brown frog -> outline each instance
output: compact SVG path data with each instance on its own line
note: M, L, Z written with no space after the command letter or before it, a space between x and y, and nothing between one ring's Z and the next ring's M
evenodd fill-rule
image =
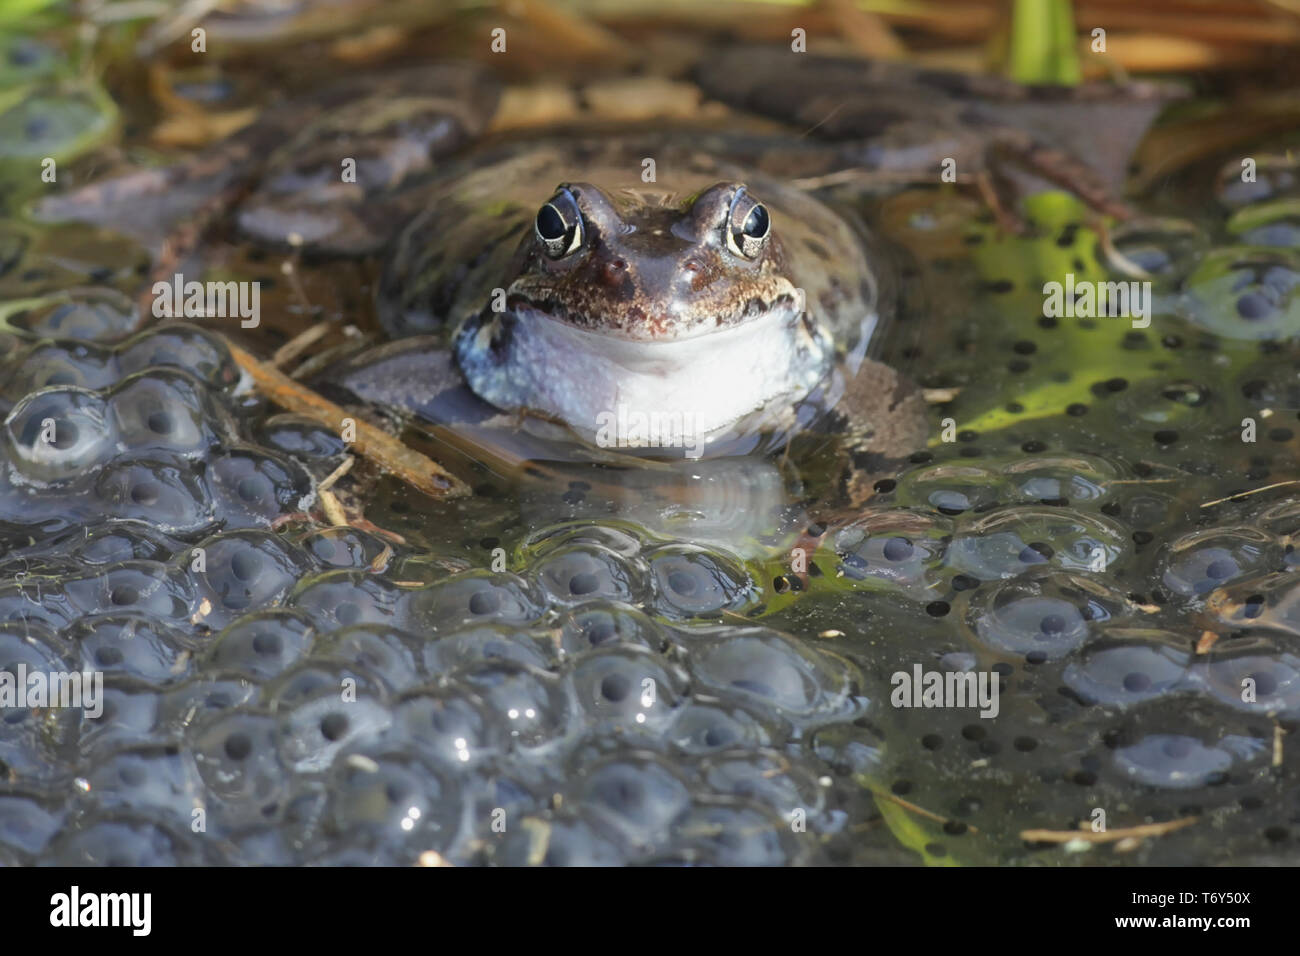
M735 49L696 69L695 78L708 95L812 129L815 139L718 128L562 130L467 145L482 134L498 100L492 78L477 67L446 65L352 80L290 109L273 111L206 160L101 187L94 207L71 196L46 203L45 216L97 219L143 234L218 197L238 197L236 223L255 239L328 255L382 254L386 262L377 300L379 321L397 341L333 369L321 383L358 400L411 412L430 423L518 432L525 417L549 440L563 434L588 447L688 459L782 447L790 436L810 428L836 432L844 448L843 490L853 502L865 498L877 473L925 442L928 424L919 391L875 357L895 304L890 256L850 211L790 182L790 172L872 187L908 175L935 182L945 161L995 190L1000 155L1070 188L1101 211L1124 215L1113 188L1132 145L1163 101L1154 87L1086 87L1070 91L1032 91L1004 82L771 50ZM1069 135L1062 120L1094 121L1103 108L1114 140L1106 150L1093 133ZM340 159L356 161L356 182L339 181ZM1056 133L1077 144L1077 151L1048 143ZM182 202L144 201L167 190Z

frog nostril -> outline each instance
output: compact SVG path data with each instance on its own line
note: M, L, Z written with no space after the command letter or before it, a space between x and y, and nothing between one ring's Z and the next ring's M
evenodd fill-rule
M617 258L605 263L603 269L602 276L605 283L611 285L617 285L624 281L627 264L622 258Z

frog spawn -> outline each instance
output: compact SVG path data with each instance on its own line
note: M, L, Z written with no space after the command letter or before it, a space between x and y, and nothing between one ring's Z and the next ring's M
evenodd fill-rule
M0 519L16 524L94 527L108 519L145 521L164 532L186 534L223 527L266 527L276 518L310 500L310 481L296 461L240 443L233 419L220 398L234 382L233 364L219 343L197 329L179 325L161 327L105 349L89 350L81 344L47 340L6 359L7 381L24 381L37 390L13 400L4 422L5 463L0 472Z
M889 676L920 664L929 671L989 673L999 686L1000 713L985 721L975 709L872 707L866 719L817 730L813 748L836 769L886 793L943 817L922 826L928 841L914 848L931 861L996 862L1036 859L1083 862L1100 851L1060 853L1060 843L1025 844L1019 833L1036 828L1061 831L1090 823L1093 807L1107 811L1111 828L1149 820L1214 819L1217 845L1170 836L1125 847L1133 862L1229 861L1244 846L1266 853L1290 840L1292 831L1278 815L1288 797L1279 773L1294 760L1284 742L1300 717L1300 673L1291 643L1300 625L1294 606L1291 537L1300 527L1300 510L1285 490L1205 510L1198 530L1171 536L1166 529L1192 525L1186 504L1157 485L1129 481L1123 467L1043 452L1040 446L1027 458L939 461L927 453L879 487L876 500L848 526L825 541L815 560L834 575L812 576L805 602L832 591L842 604L834 617L873 637L864 665L866 697L885 702L893 689ZM1086 559L1099 544L1107 548L1096 564ZM923 627L916 618L921 608L935 624Z
M721 551L645 537L633 529L587 523L546 528L521 545L512 572L424 570L418 584L375 572L384 563L414 567L406 550L363 530L323 529L294 534L270 530L309 501L311 481L335 467L342 446L307 423L280 415L248 430L228 394L234 382L228 357L199 331L168 325L114 346L42 339L10 355L10 369L30 377L10 392L0 476L5 582L0 588L0 660L43 670L95 669L105 677L102 714L13 712L0 727L0 762L24 787L5 794L0 837L5 859L73 864L413 862L430 849L459 862L662 861L770 863L816 860L823 852L818 832L837 828L815 757L780 751L779 765L798 785L794 792L771 779L775 750L822 725L849 720L862 709L847 665L775 631L756 626L741 639L718 622L756 605L760 592L744 563ZM56 811L68 780L78 781L66 813ZM39 444L47 418L63 440ZM505 832L492 828L497 810L505 813ZM791 829L796 810L809 832Z
M864 776L947 817L929 852L976 840L972 826L1019 848L1016 828L1032 820L1061 827L1083 806L1131 799L1138 816L1215 813L1226 860L1234 847L1290 838L1270 810L1286 795L1268 781L1274 725L1293 728L1291 508L1212 521L1203 532L1173 539L1162 531L1191 522L1186 503L1100 456L1043 453L1040 442L1005 460L916 461L857 523L833 537L834 560L818 561L827 578L869 594L948 670L990 669L1000 678L1005 709L1000 722L954 715L912 722L858 699L884 697L876 647L846 663L762 628L743 635L759 652L732 657L717 620L756 611L765 594L743 565L720 550L649 539L619 524L552 525L519 547L510 574L437 574L416 588L370 571L387 546L364 532L334 528L291 539L265 530L302 500L301 467L327 473L343 451L337 437L287 415L239 427L210 407L191 417L210 432L149 428L149 396L220 399L231 383L204 371L230 365L167 356L179 343L132 352L97 310L20 317L25 353L9 365L6 415L42 388L62 397L94 395L86 421L90 439L125 422L139 451L99 464L94 444L70 443L120 509L49 529L49 516L14 507L2 560L15 585L0 596L2 613L42 650L34 659L100 662L109 684L104 718L16 733L8 767L27 767L32 786L11 796L14 819L35 821L22 840L0 838L2 858L28 860L45 851L71 862L213 861L213 842L191 837L185 810L204 809L228 843L222 862L409 862L422 846L458 859L535 863L650 861L782 862L823 858L786 832L794 809L807 808L813 829L829 834L843 818L818 772ZM1192 275L1200 248L1169 248L1173 227L1116 234L1114 243L1171 288L1181 283L1187 328L1217 320L1257 293L1287 314L1287 273L1272 271L1291 228L1284 216L1241 225L1235 286L1220 290L1210 269ZM1103 381L1092 407L1148 423L1160 449L1178 445L1162 415L1188 408L1202 427L1228 398L1213 379L1170 375L1159 383ZM1232 387L1261 408L1287 407L1293 381L1267 360ZM51 457L52 477L10 465L4 494L81 488L89 482ZM49 795L74 765L91 787L67 815ZM183 557L195 546L215 547L222 559L195 573ZM141 402L115 408L125 378L143 372ZM1184 862L1171 841L1145 845L1148 859ZM1265 344L1287 329L1266 315L1251 321ZM357 684L355 714L329 695L346 680ZM1202 650L1188 620L1218 631L1218 642ZM649 670L659 695L645 705L637 678ZM222 468L197 475L192 463L210 454ZM503 834L484 824L499 807L509 822ZM1143 344L1173 356L1175 335ZM1033 795L1030 805L1007 806L1007 793ZM1236 318L1219 334L1244 338ZM200 380L192 391L168 366Z
M1283 154L1258 157L1254 177L1246 183L1239 160L1226 164L1219 175L1218 202L1229 212L1224 228L1228 242L1203 255L1183 281L1171 307L1171 312L1194 326L1229 339L1267 341L1291 338L1300 326L1300 298L1295 294L1300 286L1300 228L1295 211L1295 198L1298 193L1295 160Z
M720 626L726 615L754 608L761 595L745 566L723 552L645 538L630 528L576 523L547 527L519 545L510 572L445 572L402 586L370 570L386 546L369 533L333 528L291 537L257 528L175 533L132 522L107 522L89 535L55 535L39 545L26 533L7 564L39 572L0 593L0 609L41 649L32 660L93 662L106 673L105 716L56 733L8 730L6 763L31 781L14 810L40 821L55 781L40 768L72 768L89 785L66 820L4 848L16 860L155 862L412 862L429 849L461 862L815 862L828 850L788 825L803 810L814 833L833 838L843 824L842 792L824 787L822 773L873 778L926 807L935 778L961 796L935 805L947 820L930 849L953 851L985 834L1017 844L1013 826L1059 820L1052 801L1002 814L1007 777L1065 787L1071 801L1113 805L1141 786L1146 814L1233 806L1229 830L1244 839L1270 828L1253 808L1269 806L1272 721L1294 714L1300 669L1276 642L1289 627L1285 540L1299 522L1286 501L1261 508L1257 520L1205 529L1138 554L1130 529L1176 521L1179 510L1157 492L1118 485L1085 460L1040 456L1020 469L986 468L999 493L955 515L913 496L904 510L883 501L833 537L839 580L947 623L964 637L939 663L960 671L990 666L1002 683L1003 716L992 722L929 711L921 723L865 703L888 693L861 671L861 652L846 660L769 629ZM1157 568L1163 611L1111 586L1088 562L1098 543L1111 545L1109 570L1142 559ZM1175 623L1182 612L1230 617L1244 634L1199 654ZM199 809L225 849L188 828ZM1196 716L1183 724L1166 707L1178 700ZM193 568L193 548L203 548L207 566ZM491 826L498 809L507 822L504 834ZM1256 699L1240 698L1248 678Z

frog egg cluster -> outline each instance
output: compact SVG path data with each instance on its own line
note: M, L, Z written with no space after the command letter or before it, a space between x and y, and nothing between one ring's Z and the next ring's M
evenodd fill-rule
M824 764L799 743L820 727L857 720L865 707L852 664L772 628L721 623L758 605L761 594L745 564L724 553L584 521L542 528L519 545L510 571L443 570L427 555L353 528L276 530L310 504L314 481L333 469L344 450L336 436L287 415L248 417L232 394L236 373L220 342L195 328L171 324L110 344L51 337L17 339L5 359L0 463L0 671L97 672L104 683L102 709L12 707L0 723L0 861L63 864L276 863L415 863L430 852L457 863L602 863L662 861L768 864L822 860L862 797L828 789ZM464 557L447 555L441 567L465 567Z
M1214 816L1215 839L1194 844L1169 838L1140 847L1145 862L1185 863L1271 852L1294 839L1294 799L1283 780L1296 759L1281 742L1300 725L1300 577L1296 577L1291 534L1300 529L1300 504L1282 488L1262 504L1247 496L1210 509L1195 531L1184 504L1153 485L1127 481L1128 469L1092 456L1040 454L1003 459L936 461L924 453L900 476L885 481L870 509L826 543L835 563L820 587L863 592L880 644L869 660L859 660L871 701L870 727L841 726L820 730L813 744L824 758L942 816L924 853L934 859L1007 861L1007 847L1022 847L1027 858L1056 851L1055 844L1025 845L1018 833L1028 829L1069 830L1099 807L1112 814L1111 824ZM910 671L915 662L940 673L987 672L999 687L1000 712L990 720L969 708L913 710L887 707L890 674ZM917 630L915 606L920 602L934 623ZM907 627L908 638L886 636Z
M95 526L107 519L145 522L164 534L192 535L220 527L265 527L284 512L300 510L311 497L311 482L302 464L274 449L244 442L229 407L228 393L237 376L229 355L217 341L197 328L174 324L142 333L115 346L100 346L78 340L42 339L15 349L0 365L3 461L0 471L0 520L19 526L39 526L46 535L64 528Z
M1300 191L1296 180L1294 159L1284 156L1263 156L1253 182L1243 182L1241 162L1228 163L1220 173L1219 203L1229 214L1224 227L1230 242L1205 254L1184 277L1172 311L1198 327L1230 339L1269 341L1294 337L1300 326L1300 218L1295 211L1295 200Z
M816 727L854 719L862 710L851 668L776 630L669 620L651 595L644 610L601 594L567 607L546 602L561 560L580 573L600 558L622 578L641 578L652 596L658 545L612 561L582 527L557 529L541 560L519 575L469 570L418 586L398 585L365 569L377 542L356 531L313 532L292 541L267 531L240 529L207 537L168 560L113 561L78 579L40 575L45 620L21 616L10 601L0 660L105 673L106 701L98 718L68 716L56 741L33 712L6 724L0 758L28 784L14 811L36 817L76 794L46 842L9 847L16 855L57 862L414 862L430 850L457 862L561 863L672 860L764 864L817 860L823 835L843 825L843 812L829 805L817 762L793 746ZM114 549L155 553L157 535L116 527ZM725 559L719 554L698 583L701 590ZM206 554L206 571L190 570L194 550ZM676 575L694 573L672 553ZM205 829L193 833L197 810Z

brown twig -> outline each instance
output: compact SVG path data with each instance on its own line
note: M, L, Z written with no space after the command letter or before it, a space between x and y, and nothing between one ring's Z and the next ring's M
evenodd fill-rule
M347 514L341 503L331 490L322 487L317 489L318 496L322 510L330 525L335 527L350 526Z
M1101 844L1123 840L1129 838L1143 838L1163 835L1191 825L1198 821L1199 817L1187 817L1161 823L1147 824L1098 832L1087 830L1068 830L1062 831L1035 829L1021 831L1020 838L1029 842L1052 843L1068 843L1078 840L1088 843Z
M910 812L942 824L949 824L949 819L919 806L890 793L884 792L876 792L874 796L886 799L902 807ZM978 829L972 825L966 824L970 833L979 833Z
M461 497L471 493L466 485L440 465L367 422L348 415L344 410L233 343L227 343L232 355L243 370L251 376L257 388L274 403L292 412L305 416L328 428L340 429L345 418L353 418L356 436L353 444L356 451L424 494L441 498Z
M355 458L352 456L347 456L339 466L318 484L318 490L330 490L336 482L348 474L355 463Z
M1288 480L1274 483L1250 490L1237 493L1218 499L1202 503L1199 507L1205 508L1240 499L1280 487L1300 484L1300 480Z
M330 330L330 325L325 322L320 322L311 326L291 339L279 348L272 356L271 364L277 367L283 368L292 362L327 334Z

